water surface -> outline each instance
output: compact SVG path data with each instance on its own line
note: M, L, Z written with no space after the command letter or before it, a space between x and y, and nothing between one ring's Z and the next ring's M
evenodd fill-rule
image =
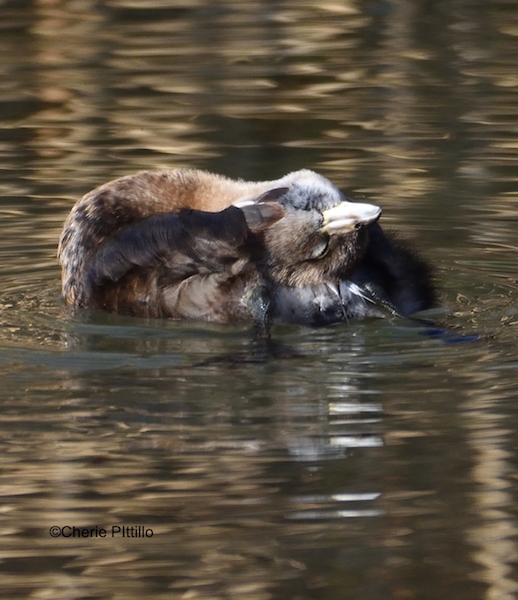
M0 394L0 581L4 598L324 599L509 600L516 597L518 420L517 281L518 13L512 1L275 2L148 0L4 0L0 5L0 371L2 383ZM356 199L382 205L384 225L410 238L434 264L441 305L428 314L465 335L478 334L478 341L452 344L426 334L421 326L393 318L325 328L275 327L275 351L269 359L254 344L248 328L134 319L96 313L69 314L62 304L55 252L62 222L76 199L100 183L144 168L195 166L245 179L275 178L303 166L320 171ZM59 538L49 535L54 526L65 528Z

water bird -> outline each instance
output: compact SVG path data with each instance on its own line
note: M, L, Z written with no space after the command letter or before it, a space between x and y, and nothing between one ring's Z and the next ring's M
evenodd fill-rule
M349 201L327 178L305 168L273 181L247 182L193 169L171 169L159 171L146 171L116 179L90 191L74 205L65 223L57 251L62 270L62 294L68 306L90 308L143 317L162 317L220 322L252 321L263 332L267 332L270 321L318 326L365 317L378 317L393 314L405 316L430 307L435 299L429 265L404 244L387 236L378 223L382 210L374 205Z

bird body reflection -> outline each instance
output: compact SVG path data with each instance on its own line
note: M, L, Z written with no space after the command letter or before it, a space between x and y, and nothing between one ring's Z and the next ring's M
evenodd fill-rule
M202 320L216 322L253 321L266 330L270 320L316 326L371 316L383 316L387 311L404 315L430 307L434 298L428 265L405 247L388 239L377 222L382 210L375 205L350 202L329 180L309 170L295 171L278 180L262 182L237 181L198 170L145 171L104 184L84 196L72 210L64 226L58 250L62 271L63 294L66 304L138 316Z

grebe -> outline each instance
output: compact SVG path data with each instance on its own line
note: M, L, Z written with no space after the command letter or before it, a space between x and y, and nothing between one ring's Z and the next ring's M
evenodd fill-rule
M265 331L270 320L308 325L324 325L360 317L383 316L387 311L405 316L433 305L434 293L428 265L406 247L388 239L377 222L382 210L374 205L351 202L327 179L309 170L295 171L275 181L245 182L197 170L145 171L111 181L86 194L73 208L63 228L58 250L62 272L63 294L66 304L138 316L203 320L223 323L252 320Z

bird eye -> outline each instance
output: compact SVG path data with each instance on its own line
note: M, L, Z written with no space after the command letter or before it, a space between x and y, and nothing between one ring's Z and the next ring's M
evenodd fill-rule
M329 250L329 238L326 237L322 239L314 246L309 259L315 260L323 258L327 254Z

